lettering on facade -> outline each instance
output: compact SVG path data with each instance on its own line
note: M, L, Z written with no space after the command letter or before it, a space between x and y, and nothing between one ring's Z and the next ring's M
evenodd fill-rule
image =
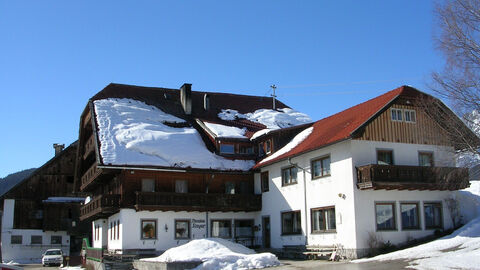
M192 219L192 228L195 229L204 229L206 225L205 220L203 219Z

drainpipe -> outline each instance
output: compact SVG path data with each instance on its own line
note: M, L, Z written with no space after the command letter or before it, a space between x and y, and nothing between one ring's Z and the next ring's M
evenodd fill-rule
M307 247L308 243L308 235L309 237L308 228L308 214L307 201L306 182L306 169L301 167L296 164L292 163L290 158L288 158L288 162L290 166L291 165L303 171L303 182L304 200L305 214L304 212L305 218L305 244Z
M206 217L205 223L206 227L205 225L206 231L205 238L208 238L209 236L209 228L208 223L209 225L208 216L208 209L206 209L206 214L205 219ZM209 185L214 179L215 175L213 174L212 174L210 179L206 181L206 194L208 194L209 190Z

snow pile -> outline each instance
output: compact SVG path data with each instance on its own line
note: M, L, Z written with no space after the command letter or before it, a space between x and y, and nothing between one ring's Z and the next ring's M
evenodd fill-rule
M242 128L242 129L235 127L231 126L227 126L219 124L204 122L204 123L210 131L211 131L218 137L240 138L247 138L244 136L247 128Z
M189 127L177 128L166 125L165 123L182 123L184 120L168 114L155 107L136 100L111 98L94 101L100 146L100 153L105 165L145 165L186 168L190 167L197 168L227 170L248 170L254 165L254 161L236 160L229 160L214 154L208 150L196 129Z
M225 120L246 119L250 121L259 123L265 125L269 129L273 129L284 128L303 124L308 123L312 121L308 115L301 113L289 108L284 108L276 110L268 109L259 109L252 113L242 114L235 110L229 109L223 109L218 115L219 119Z
M411 248L398 251L387 254L377 256L373 258L357 260L353 261L356 263L372 261L405 260L409 260L412 268L419 269L480 269L480 216L478 216L450 235L428 243ZM473 200L475 197L476 205L475 203L477 213L480 213L480 183L477 181L473 181L470 188L457 193L457 198L464 197L468 197ZM463 214L467 213L466 209L461 209ZM461 204L461 208L466 205Z
M262 268L276 266L280 264L276 256L270 253L264 253L256 254L254 251L243 246L223 239L214 238L193 240L186 244L166 250L160 257L141 259L142 261L159 262L173 262L200 261L204 262L194 269L200 270L229 269L233 270L238 269L249 269Z
M298 134L287 144L283 147L271 155L264 159L259 162L259 164L260 164L273 159L283 154L288 152L294 148L303 141L312 133L313 129L313 127L309 127Z

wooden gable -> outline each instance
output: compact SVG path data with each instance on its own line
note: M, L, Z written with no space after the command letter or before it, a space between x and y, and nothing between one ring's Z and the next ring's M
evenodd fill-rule
M422 144L431 145L438 145L451 146L452 144L443 128L426 113L423 106L407 99L397 99L360 129L354 137L356 139L361 140L380 141L400 143ZM414 120L406 121L405 114L414 110ZM401 111L401 119L395 119L391 115Z

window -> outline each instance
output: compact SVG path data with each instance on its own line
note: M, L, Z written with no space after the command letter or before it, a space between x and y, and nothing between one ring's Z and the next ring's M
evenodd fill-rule
M120 230L120 222L121 221L117 220L117 231L116 229L117 233L117 239L119 239L120 233L119 228Z
M227 238L231 238L231 221L229 220L212 220L211 225L211 237Z
M375 203L376 219L377 230L396 230L395 217L395 203Z
M431 152L419 152L418 156L419 158L419 166L432 167L434 166L433 157L433 153Z
M42 236L40 235L32 235L31 238L31 244L42 244Z
M399 109L392 108L391 111L391 120L394 121L400 121L404 120L402 118L402 111L403 110Z
M404 116L405 122L411 123L415 123L416 121L416 114L415 110L404 110Z
M402 229L419 229L419 222L418 207L418 203L401 203L400 205Z
M188 181L186 180L176 180L175 183L175 192L178 193L188 193Z
M189 239L190 237L190 220L175 220L175 239Z
M51 238L51 243L52 245L56 244L60 244L58 245L62 244L62 236L58 235L52 235Z
M232 144L220 144L220 153L225 154L233 154L235 153L234 149L234 145Z
M265 143L265 148L266 154L268 154L272 152L271 140L267 140Z
M235 194L235 184L236 183L227 181L226 183L225 181L225 194Z
M442 228L442 207L441 203L424 203L425 226L427 229Z
M254 236L253 229L254 224L254 220L236 220L234 221L235 227L235 237L252 237Z
M283 235L294 234L301 234L301 222L300 211L293 211L289 212L285 212L281 213L282 227L282 233Z
M292 184L296 184L297 182L297 168L295 167L290 167L288 168L282 169L282 186L290 185Z
M391 150L377 150L377 164L382 165L394 165L393 158L393 151Z
M331 207L325 207L321 208L311 209L312 225L312 233L335 231L336 229L335 211L335 207L333 206L329 206Z
M268 192L269 190L269 176L268 171L266 171L261 173L261 191L264 192Z
M258 147L259 151L257 152L259 152L259 156L261 156L265 155L264 149L264 145L263 143L259 143Z
M153 179L142 179L142 192L155 192L155 180Z
M11 235L11 244L22 244L22 235Z
M321 177L330 175L330 156L326 156L312 161L311 163L312 173L312 179L320 178Z
M157 238L156 234L157 222L156 220L141 220L141 239L155 239Z

